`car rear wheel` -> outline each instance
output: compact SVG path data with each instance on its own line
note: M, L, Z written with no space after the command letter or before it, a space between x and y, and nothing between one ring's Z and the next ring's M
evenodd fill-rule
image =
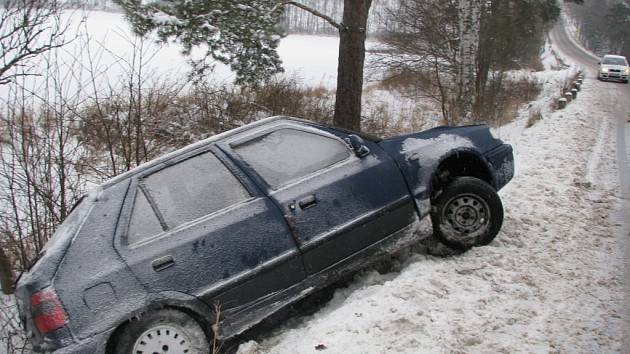
M431 214L432 223L435 236L446 245L459 250L467 250L474 246L485 245L489 244L496 236L501 227L503 220L503 209L501 201L497 193L492 186L477 178L471 177L458 177L449 184L434 202Z
M171 309L164 309L143 315L137 319L130 322L123 328L115 339L115 353L126 354L208 354L210 350L209 342L205 333L201 327L194 319L182 312Z

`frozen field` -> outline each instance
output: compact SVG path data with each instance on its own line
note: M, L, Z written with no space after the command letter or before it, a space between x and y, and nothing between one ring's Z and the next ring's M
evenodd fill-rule
M78 91L92 91L90 71L95 75L97 87L103 88L117 83L119 78L128 74L131 63L142 64L143 78L150 82L155 78L183 78L190 69L186 57L181 54L178 46L174 44L159 45L151 38L140 39L133 35L122 14L96 11L87 14L77 12L65 14L71 22L70 37L77 36L69 45L54 51L37 63L31 72L39 76L29 77L20 83L28 90L41 91L46 79L53 75L62 80L64 92L71 93ZM328 88L334 88L336 83L338 44L338 38L331 36L317 36L289 35L282 40L279 49L279 53L283 61L286 75L299 77L303 83L311 86L322 85ZM227 66L217 63L211 81L230 83L234 80L234 75ZM8 85L0 86L0 97L6 97ZM59 72L53 72L48 66L48 62L58 64ZM193 53L193 58L199 58L202 51L198 50Z

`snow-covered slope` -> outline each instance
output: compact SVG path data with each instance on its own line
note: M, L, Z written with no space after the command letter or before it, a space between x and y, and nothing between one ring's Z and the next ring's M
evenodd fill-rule
M621 203L615 155L615 113L610 107L611 101L624 100L620 85L587 79L579 98L565 110L544 114L544 119L528 129L519 128L516 134L503 134L516 148L517 177L501 192L506 214L503 230L491 245L475 249L459 256L440 258L418 254L410 257L400 272L381 275L375 272L362 275L347 288L337 290L332 301L314 315L293 319L257 343L252 341L242 344L239 353L411 353L621 353L623 288L622 219L609 217L620 212Z

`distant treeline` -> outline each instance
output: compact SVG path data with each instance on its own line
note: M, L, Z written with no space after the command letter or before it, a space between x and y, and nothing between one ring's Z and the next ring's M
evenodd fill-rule
M604 55L610 53L619 54L630 58L630 1L614 0L585 0L583 5L570 4L568 8L571 16L576 22L577 26L577 34L580 40L590 49L599 55Z

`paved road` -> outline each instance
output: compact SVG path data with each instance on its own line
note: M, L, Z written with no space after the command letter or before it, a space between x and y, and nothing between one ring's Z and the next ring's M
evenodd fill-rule
M610 82L602 93L610 96L610 107L613 111L616 119L617 135L617 156L621 187L623 198L630 202L630 169L629 165L630 139L630 84L623 84ZM569 36L566 31L563 23L559 22L550 33L551 39L555 45L565 56L570 58L576 64L583 68L587 80L596 80L597 74L597 70L599 58L579 46Z
M620 227L618 238L625 261L625 273L623 281L625 290L626 298L623 305L625 326L622 347L630 349L630 301L626 294L630 294L630 169L628 164L630 153L630 84L602 83L601 94L609 96L609 108L615 120L616 135L617 164L619 171L621 190L621 209L611 216ZM599 60L596 56L582 48L570 38L563 23L558 23L553 29L550 34L551 39L555 45L565 56L570 58L578 65L582 67L586 75L587 84L600 84L596 81L597 73L597 64Z

